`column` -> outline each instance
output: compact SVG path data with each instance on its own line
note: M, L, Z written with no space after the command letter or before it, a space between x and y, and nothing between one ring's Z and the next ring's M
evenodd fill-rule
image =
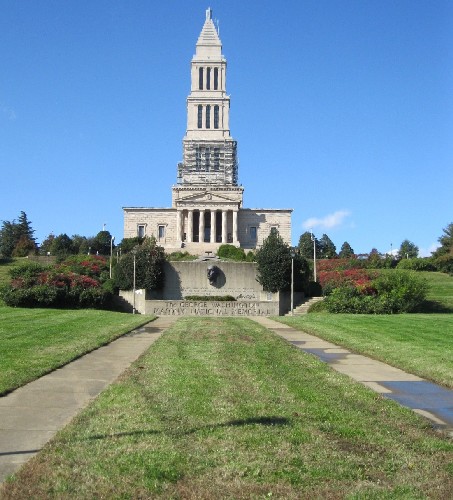
M177 210L176 230L176 239L177 243L180 243L182 240L182 211L178 209Z
M233 232L232 237L233 241L233 245L237 245L238 244L238 240L237 221L238 212L239 211L235 210L233 212Z
M222 210L222 243L225 244L227 243L227 212L226 210Z
M204 222L205 216L204 218L205 211L201 209L200 208L199 227L199 242L202 243L204 242L204 229L205 225Z
M211 224L210 241L211 243L215 243L216 241L216 211L211 209Z
M188 224L186 238L188 243L191 243L193 240L193 210L189 209L188 212Z

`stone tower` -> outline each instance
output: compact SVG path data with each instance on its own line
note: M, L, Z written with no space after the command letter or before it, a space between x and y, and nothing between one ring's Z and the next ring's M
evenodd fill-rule
M187 128L183 143L183 161L178 164L177 177L177 185L173 186L173 207L178 210L177 234L188 243L229 243L238 244L237 229L238 210L242 207L243 189L238 184L237 142L230 136L229 121L230 99L226 92L226 60L222 53L222 45L216 28L212 19L212 10L208 9L201 33L196 44L196 52L191 62L191 90L187 100Z
M187 127L183 142L183 160L177 166L177 183L172 186L172 205L168 208L144 207L124 207L124 238L154 236L167 252L179 251L183 248L190 253L201 255L215 253L220 245L227 243L246 249L258 249L271 231L277 230L286 242L291 242L291 209L243 208L243 187L238 184L237 142L231 137L229 123L230 99L226 91L226 60L222 53L222 44L212 18L212 10L208 8L202 30L197 41L195 54L192 59L190 77L191 83L190 92L187 98Z

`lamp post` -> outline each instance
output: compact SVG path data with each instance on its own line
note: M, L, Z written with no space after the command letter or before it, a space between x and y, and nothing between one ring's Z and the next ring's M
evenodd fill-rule
M135 248L133 251L132 249L133 257L133 314L136 314L135 302L136 288L136 253Z
M313 241L314 247L313 257L314 263L314 282L317 282L317 278L316 263L316 239L313 233L311 231L311 240Z
M291 316L295 315L294 314L294 265L295 249L291 247Z
M112 267L113 249L113 243L115 239L115 237L113 236L111 237L110 252L110 271L109 276L111 280L112 277Z

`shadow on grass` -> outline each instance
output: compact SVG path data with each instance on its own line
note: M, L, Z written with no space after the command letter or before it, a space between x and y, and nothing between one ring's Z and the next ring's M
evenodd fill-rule
M133 436L148 435L167 434L183 436L193 434L200 431L209 430L214 430L219 428L232 427L240 427L252 425L271 426L277 427L282 426L291 425L290 419L284 417L270 416L262 416L264 417L259 417L244 419L231 420L224 423L206 425L190 429L186 431L178 431L174 432L163 430L164 431L150 430L140 430L128 432L123 432L111 434L95 435L91 436L86 440L97 440L122 437Z
M420 313L434 313L453 314L453 307L442 304L436 301L425 300L417 309L415 312Z

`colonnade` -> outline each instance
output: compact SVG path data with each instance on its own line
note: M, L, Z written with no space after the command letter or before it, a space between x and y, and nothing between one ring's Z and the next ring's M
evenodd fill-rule
M238 224L237 220L238 214L237 210L186 209L185 209L177 209L177 239L189 243L195 242L216 243L227 243L238 244ZM228 214L230 211L232 215L232 223L230 224L231 232L228 232ZM221 230L217 231L217 229L220 225L217 221L217 213L221 219ZM208 220L208 224L205 224L206 214L210 214ZM198 219L198 226L194 227L194 219ZM209 230L208 237L206 231L207 227Z

